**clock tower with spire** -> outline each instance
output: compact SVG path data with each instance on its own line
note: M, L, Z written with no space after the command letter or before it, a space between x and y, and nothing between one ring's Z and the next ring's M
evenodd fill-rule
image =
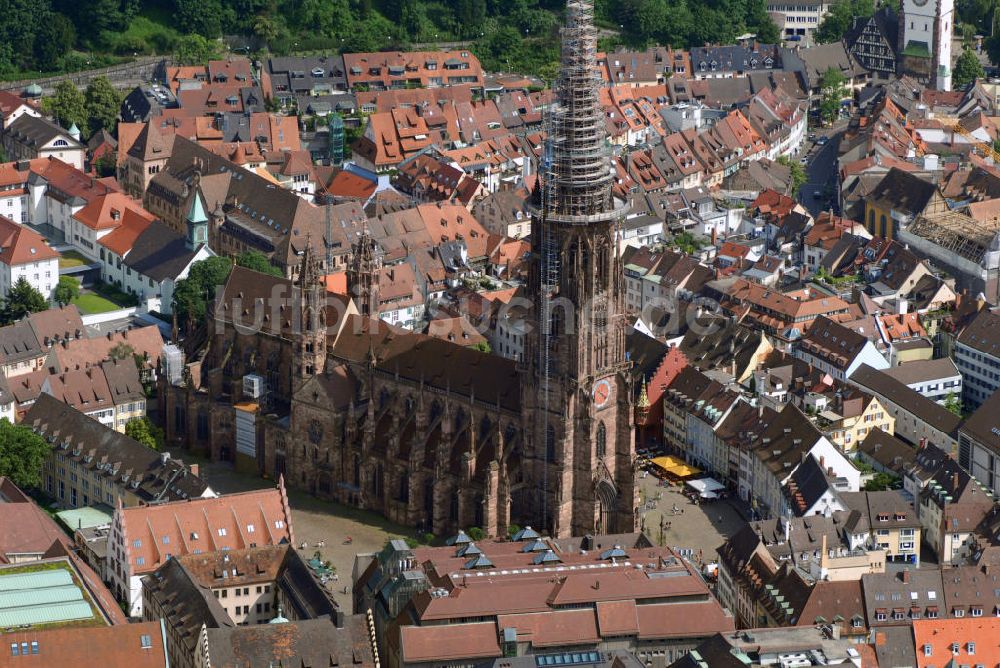
M624 277L617 239L626 204L612 195L613 172L604 114L599 100L593 1L570 0L567 5L567 22L562 34L561 72L557 84L558 105L546 121L548 138L532 213L530 291L534 298L534 321L527 338L524 367L525 439L524 468L533 485L512 490L512 518L521 519L525 503L556 537L635 531L636 486L634 463L634 414L625 343Z

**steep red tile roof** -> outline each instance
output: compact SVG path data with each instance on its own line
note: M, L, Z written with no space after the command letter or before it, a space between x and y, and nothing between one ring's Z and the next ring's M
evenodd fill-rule
M254 543L258 545L272 545L295 542L290 513L283 487L225 495L217 498L191 499L151 506L141 506L116 509L115 522L120 522L124 532L123 545L134 574L151 572L167 561L170 555L186 555L198 550L205 552L227 549L243 549ZM143 566L137 564L137 558L144 558Z
M10 266L59 258L60 254L49 246L43 237L32 229L14 222L8 218L0 215L0 262Z
M119 227L98 240L99 243L121 257L125 256L132 248L136 240L152 223L153 219L134 209L127 209L122 219Z
M83 208L73 215L74 219L94 230L103 230L116 228L120 225L125 211L131 209L152 220L154 216L144 210L139 202L122 193L110 192L92 199Z

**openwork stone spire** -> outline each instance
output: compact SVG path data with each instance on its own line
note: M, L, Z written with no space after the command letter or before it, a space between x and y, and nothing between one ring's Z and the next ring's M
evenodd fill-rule
M590 216L613 211L612 182L604 114L599 97L600 80L596 55L597 41L592 0L569 0L567 7L567 21L562 33L561 73L557 82L558 109L554 113L551 124L551 164L548 175L549 187L544 206L547 213L559 216Z

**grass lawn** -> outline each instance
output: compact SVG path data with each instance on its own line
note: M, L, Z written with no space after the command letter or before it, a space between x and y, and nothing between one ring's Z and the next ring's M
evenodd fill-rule
M91 261L78 252L70 250L62 253L59 262L60 268L68 268L82 266L91 264Z
M82 314L91 314L102 313L117 310L121 307L110 300L95 294L82 294L72 301L73 304L77 305Z

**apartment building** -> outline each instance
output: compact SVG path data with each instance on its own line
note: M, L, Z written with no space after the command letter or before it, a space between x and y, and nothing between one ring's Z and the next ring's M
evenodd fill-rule
M950 453L957 452L957 431L961 418L885 373L863 364L850 378L851 383L876 396L894 421L894 434L914 445L931 443Z
M975 409L995 393L1000 386L1000 315L990 310L983 310L969 323L955 341L953 352L954 361L963 378L963 399L966 406Z
M938 557L938 563L948 565L961 563L971 553L970 538L977 527L994 508L994 495L953 460L948 459L921 490L917 499L919 517L925 540Z
M45 491L65 507L73 508L102 503L112 506L119 503L129 506L145 503L186 498L212 497L216 494L197 474L197 466L189 466L165 453L159 453L97 421L48 394L41 394L21 422L51 443L52 451L43 468L42 478Z
M876 492L872 491L840 494L840 498L847 510L858 513L858 520L854 526L855 532L867 529L871 546L885 553L887 561L907 563L918 567L920 563L921 524L914 509L898 491L889 490Z
M1000 478L1000 430L997 426L997 412L1000 408L1000 393L996 393L988 399L966 420L958 430L958 460L962 467L991 490L996 491Z
M53 299L54 291L59 279L59 263L60 253L53 249L40 234L0 214L0 295L8 296L10 289L22 278L47 299Z
M112 588L119 600L126 604L130 616L143 615L142 577L158 569L173 557L286 543L294 544L294 533L282 479L276 488L209 498L200 498L189 495L187 499L158 504L128 507L118 501L108 538L108 569L112 576Z

